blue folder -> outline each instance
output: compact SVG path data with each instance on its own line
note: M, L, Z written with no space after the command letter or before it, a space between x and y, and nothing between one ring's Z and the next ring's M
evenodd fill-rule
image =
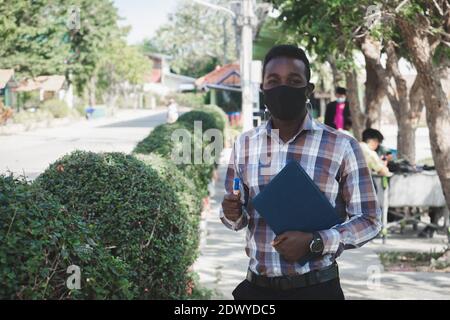
M277 236L287 231L294 231L313 232L328 229L342 222L342 218L313 181L297 161L290 161L263 189L261 192L252 199L253 206L264 219Z

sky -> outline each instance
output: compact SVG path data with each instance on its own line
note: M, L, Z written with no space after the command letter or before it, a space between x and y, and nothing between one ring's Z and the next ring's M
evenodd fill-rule
M158 27L167 22L167 15L171 12L173 12L179 0L114 0L114 4L118 8L119 16L125 19L120 22L120 25L131 25L132 29L127 39L129 44L135 44L140 42L145 38L150 38L158 28Z

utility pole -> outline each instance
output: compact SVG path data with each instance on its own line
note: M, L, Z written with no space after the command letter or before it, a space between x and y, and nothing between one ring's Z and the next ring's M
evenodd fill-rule
M236 23L241 29L240 67L242 99L242 107L243 131L247 131L253 128L253 100L251 76L253 45L253 27L256 27L257 23L257 19L254 10L254 0L240 0L240 13L236 13L229 9L209 2L204 0L192 0L196 3L210 7L214 9L226 12L236 19Z
M256 25L256 17L253 10L253 0L242 0L241 14L238 18L238 24L242 26L240 65L241 73L242 106L243 128L244 132L253 128L253 99L251 77L251 71L253 47L253 26Z

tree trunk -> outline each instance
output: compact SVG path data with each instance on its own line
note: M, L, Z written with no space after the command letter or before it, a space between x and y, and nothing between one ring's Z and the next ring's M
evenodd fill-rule
M412 122L410 118L406 116L400 116L397 120L398 126L397 143L397 147L398 157L404 159L408 160L411 164L415 165L415 134L416 128L412 124Z
M375 68L369 59L366 59L365 67L366 71L365 95L366 115L366 127L371 128L380 129L381 121L381 107L385 92L380 78L377 74Z
M358 141L362 141L362 133L365 128L365 116L361 109L358 92L358 88L357 75L355 70L351 70L346 72L346 76L347 96L349 101L352 120L352 127L353 133L355 137Z
M419 16L414 25L400 18L398 24L415 68L420 76L421 84L424 94L423 98L425 103L427 123L429 130L429 136L434 163L441 183L447 206L450 207L450 110L446 96L443 90L439 74L434 66L432 62L433 53L426 29L428 25L424 18Z
M329 58L327 60L330 65L332 72L333 79L333 83L334 87L336 87L342 85L345 81L344 73L338 70L337 66L336 65L335 58L331 56L329 56Z

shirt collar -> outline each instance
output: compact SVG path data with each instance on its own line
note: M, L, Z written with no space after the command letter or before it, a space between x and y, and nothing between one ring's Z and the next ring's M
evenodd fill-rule
M321 130L322 128L312 117L309 112L308 112L302 125L299 129L297 133L288 142L292 141L297 138L298 135L303 131L314 131ZM266 130L267 135L271 135L271 131L273 127L272 120L270 117L266 124Z

